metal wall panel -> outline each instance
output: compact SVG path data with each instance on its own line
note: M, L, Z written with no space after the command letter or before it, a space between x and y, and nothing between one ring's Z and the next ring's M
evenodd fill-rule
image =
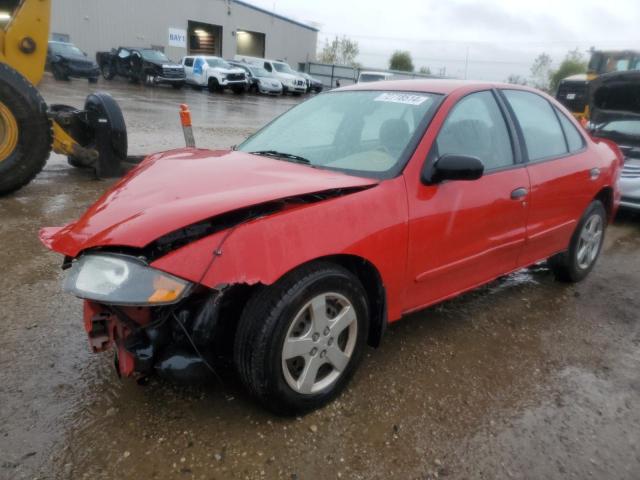
M294 67L300 63L315 60L318 32L231 0L53 0L51 32L69 36L72 42L93 57L97 51L108 50L122 45L148 47L152 45L165 46L165 51L169 57L177 61L188 52L184 48L168 46L168 28L187 30L188 20L222 26L222 53L225 58L232 58L236 53L236 30L265 33L265 54L267 58L285 60Z

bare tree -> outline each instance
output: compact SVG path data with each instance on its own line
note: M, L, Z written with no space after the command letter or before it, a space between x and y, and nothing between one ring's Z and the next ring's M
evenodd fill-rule
M550 55L543 52L535 59L531 67L531 82L534 87L544 91L550 91L550 82L552 71L551 72L552 59Z
M319 55L319 60L321 63L353 66L355 67L359 66L356 59L359 54L359 43L344 36L340 38L336 36L330 43L328 39Z
M528 84L527 79L523 77L520 75L514 74L510 74L506 80L506 83L517 85L526 85Z

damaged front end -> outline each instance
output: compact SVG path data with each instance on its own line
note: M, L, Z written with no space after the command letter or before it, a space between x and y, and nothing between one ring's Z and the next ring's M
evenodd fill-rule
M92 352L102 352L114 347L116 368L120 376L145 376L155 372L175 380L194 381L213 372L208 359L218 319L223 290L199 289L191 283L150 267L143 259L128 255L109 253L88 253L71 263L64 285L66 291L84 300L84 323Z
M115 364L118 374L123 377L145 377L155 373L175 381L190 383L210 377L214 372L211 366L215 359L212 347L224 294L222 291L210 291L191 296L188 302L162 307L122 307L85 300L84 307L84 325L88 336L90 347L94 353L103 352L113 348L115 352Z

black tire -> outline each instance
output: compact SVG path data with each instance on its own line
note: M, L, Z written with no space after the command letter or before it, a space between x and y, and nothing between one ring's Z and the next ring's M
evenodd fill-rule
M574 283L582 281L591 271L594 267L601 252L607 225L607 213L601 201L595 200L589 206L581 218L572 237L568 250L555 256L550 258L548 262L551 269L558 280L563 282ZM581 237L585 225L595 216L599 217L602 227L602 231L594 258L586 267L580 265L579 256L579 249L581 242Z
M210 93L222 92L223 90L220 85L217 79L215 78L210 78L208 82L208 89Z
M110 62L104 62L100 67L101 73L104 79L107 80L112 80L115 76L115 71L112 66Z
M98 77L89 77L88 79L88 83L93 84L97 84L98 82Z
M55 80L62 81L69 81L70 79L68 75L65 71L64 67L61 66L57 64L53 64L51 67L52 72Z
M183 88L184 84L185 83L172 83L172 87L176 90L181 90Z
M268 409L279 415L296 415L321 407L335 398L349 382L362 357L368 333L368 309L365 291L357 278L347 270L330 262L317 262L290 272L276 283L260 290L249 300L241 316L234 344L234 362L242 382L250 393ZM349 361L334 382L315 393L302 394L290 387L285 378L282 362L282 349L286 336L297 313L315 296L328 292L337 293L348 299L356 312L357 332L354 348Z
M110 146L114 155L123 161L127 158L128 148L128 139L125 121L120 107L113 97L109 94L105 92L95 92L86 98L84 109L88 111L93 111L97 112L102 116L106 116L109 122L110 128ZM85 148L96 148L95 129L90 129L85 133L86 140L78 142ZM87 165L79 159L69 156L68 163L77 168L94 168L94 165Z
M5 64L0 64L0 102L6 107L13 117L17 125L17 142L13 150L0 160L0 196L16 191L31 181L43 168L50 154L52 143L52 131L50 122L47 116L47 107L45 101L31 83L17 71Z
M236 87L234 88L232 88L233 93L237 95L240 95L246 93L246 88L244 87L239 87L241 88Z

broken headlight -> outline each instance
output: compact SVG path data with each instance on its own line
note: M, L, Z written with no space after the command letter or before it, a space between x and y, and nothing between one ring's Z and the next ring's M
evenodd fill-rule
M80 298L116 305L145 306L165 305L175 303L184 297L193 285L189 282L148 266L143 260L126 255L112 254L86 254L73 263L67 274L64 284L64 290Z

